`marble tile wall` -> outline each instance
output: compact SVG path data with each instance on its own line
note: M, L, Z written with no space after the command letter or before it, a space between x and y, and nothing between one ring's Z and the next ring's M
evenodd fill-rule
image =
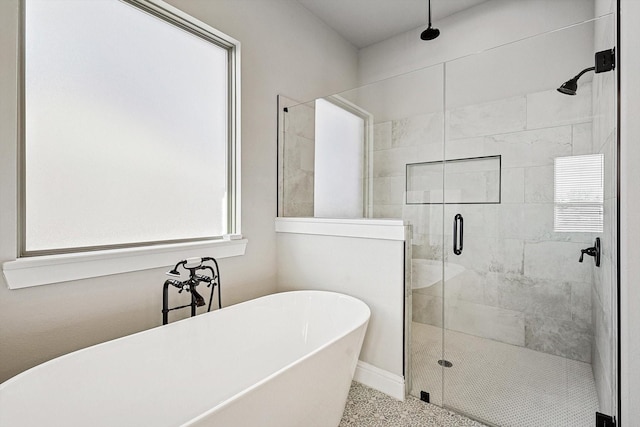
M283 215L287 217L314 217L314 183L315 123L315 111L312 104L299 104L295 106L289 107L284 117L284 125L283 174L284 172L282 193L283 199Z
M374 217L401 216L413 223L413 258L441 260L443 245L445 262L462 267L463 272L447 280L444 293L441 282L413 291L413 312L414 320L586 362L591 362L594 320L591 311L594 289L594 271L590 257L583 263L577 263L581 249L592 245L595 233L557 233L553 231L553 162L555 157L593 153L592 134L598 132L592 121L592 88L589 82L579 88L578 96L569 97L552 90L454 109L446 112L448 126L445 133L445 114L435 113L375 124L373 206ZM410 163L495 155L502 155L501 204L409 205L403 204L406 164ZM461 256L452 254L452 220L457 212L465 217L464 250ZM448 142L442 145L445 134Z

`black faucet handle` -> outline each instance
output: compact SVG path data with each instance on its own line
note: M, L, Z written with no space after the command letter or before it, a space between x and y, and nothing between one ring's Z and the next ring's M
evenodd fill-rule
M585 254L594 257L596 266L599 267L600 265L600 239L596 237L595 241L594 246L583 249L581 249L581 254L579 260L579 262L583 263L584 256Z
M183 287L183 282L173 279L167 279L166 282L167 283L177 288L182 289Z
M199 275L197 274L193 277L199 282L211 283L212 279L211 277L204 275Z

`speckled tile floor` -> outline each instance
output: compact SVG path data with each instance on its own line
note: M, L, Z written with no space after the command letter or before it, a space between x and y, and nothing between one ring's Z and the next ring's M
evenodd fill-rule
M376 390L372 389L354 381L351 387L342 420L339 427L427 427L484 427L484 425L437 406L423 402L416 398L410 396L403 402L390 397Z

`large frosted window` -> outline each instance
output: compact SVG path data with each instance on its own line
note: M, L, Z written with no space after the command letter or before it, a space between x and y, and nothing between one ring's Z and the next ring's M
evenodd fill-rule
M554 231L559 232L603 232L603 154L598 154L590 155L559 157L555 159L554 176Z
M228 233L229 176L229 49L118 0L71 1L67 0L26 0L25 14L24 147L24 253L76 248L213 238Z

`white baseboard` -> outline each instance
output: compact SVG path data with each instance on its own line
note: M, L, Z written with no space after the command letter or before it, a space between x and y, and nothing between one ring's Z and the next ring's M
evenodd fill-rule
M383 370L365 362L358 361L354 377L354 380L367 386L377 390L399 400L404 401L405 397L405 382L403 377L391 373L387 371Z

